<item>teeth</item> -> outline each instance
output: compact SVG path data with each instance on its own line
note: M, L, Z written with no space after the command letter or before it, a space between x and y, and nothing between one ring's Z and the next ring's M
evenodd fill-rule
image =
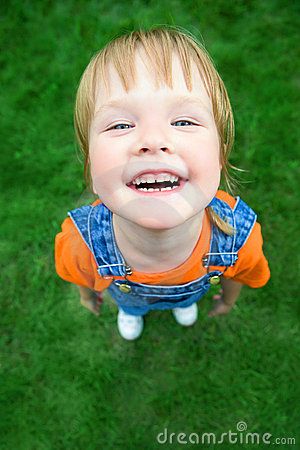
M151 192L156 191L158 192L161 191L172 190L176 188L177 186L173 187L172 189L172 187L168 187L159 189L155 188L156 189L152 188L139 188L137 189L143 191L147 192Z
M166 173L163 173L159 174L150 174L144 175L133 180L133 184L137 184L138 185L141 183L151 183L158 182L169 181L173 182L178 181L179 178L177 176Z
M142 178L139 177L137 178L134 180L133 179L133 184L140 184L142 182Z
M155 176L153 175L149 175L148 177L147 175L145 179L144 177L145 181L145 182L149 183L153 183L157 180L155 180Z
M162 174L156 174L155 177L156 181L161 182L166 181L171 177L167 175L169 174L165 174L161 173Z
M168 173L167 172L164 176L164 179L161 181L170 181L170 180L172 176L173 175L171 175Z

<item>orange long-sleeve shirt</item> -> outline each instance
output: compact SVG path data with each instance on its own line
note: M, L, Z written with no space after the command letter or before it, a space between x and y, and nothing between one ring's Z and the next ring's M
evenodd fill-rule
M81 286L84 286L99 292L107 288L113 280L104 279L97 273L97 266L93 256L77 230L71 219L67 217L62 224L62 231L55 237L55 261L57 274L65 280ZM180 265L169 271L156 273L148 273L138 272L133 269L133 274L127 277L131 281L138 283L158 285L175 285L187 283L205 275L206 270L200 263L203 255L209 251L210 238L212 226L206 212L203 219L202 230L195 248L189 258ZM260 224L256 222L245 244L238 253L238 259L234 266L228 268L223 276L255 288L261 287L266 284L270 277L270 270L262 249L263 243ZM233 209L236 199L223 191L218 191L216 195ZM224 269L220 267L209 267L213 270ZM93 205L100 203L98 199ZM118 279L123 277L114 277Z

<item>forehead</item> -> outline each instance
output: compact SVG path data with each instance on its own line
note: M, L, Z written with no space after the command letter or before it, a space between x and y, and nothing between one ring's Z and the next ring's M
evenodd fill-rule
M173 87L169 87L165 81L153 69L151 62L142 49L135 52L134 63L135 78L127 92L118 72L112 62L108 63L106 70L106 80L99 80L95 94L95 110L108 102L118 102L118 99L123 99L129 96L133 98L137 95L158 95L162 93L168 97L177 96L183 96L200 99L203 104L209 109L211 109L211 100L208 94L198 68L196 64L192 61L190 70L192 89L188 89L180 60L177 54L173 52L172 59L172 67L168 68L169 72L164 78L170 77Z

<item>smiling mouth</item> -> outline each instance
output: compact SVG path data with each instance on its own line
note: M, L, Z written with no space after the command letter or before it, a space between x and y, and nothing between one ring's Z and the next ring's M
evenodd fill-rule
M156 182L150 183L144 182L146 183L140 183L139 185L131 183L127 184L128 187L137 192L142 194L151 195L149 194L156 195L168 194L180 191L188 180L184 180L180 178L178 180L173 182L169 181Z

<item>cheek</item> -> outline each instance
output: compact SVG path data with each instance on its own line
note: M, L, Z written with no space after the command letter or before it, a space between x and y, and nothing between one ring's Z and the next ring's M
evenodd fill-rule
M96 149L92 147L90 149L90 168L94 191L100 196L113 195L117 194L122 185L122 176L126 162L121 159L120 154L117 159L114 156L114 149L110 147L108 150L103 151L103 146Z
M220 171L220 158L218 145L213 145L210 143L205 144L203 143L196 148L194 152L190 153L188 157L189 158L190 176L197 179L197 178L205 176L212 176L217 175Z
M194 189L197 193L197 197L203 196L207 200L207 204L213 198L220 184L221 172L220 164L219 143L217 135L214 133L194 143L192 152L188 152L188 163L189 167L190 181Z
M108 148L107 143L99 140L91 140L89 151L90 160L91 174L92 178L100 177L101 176L105 176L105 174L109 173L113 170L115 163L113 156L113 148Z

